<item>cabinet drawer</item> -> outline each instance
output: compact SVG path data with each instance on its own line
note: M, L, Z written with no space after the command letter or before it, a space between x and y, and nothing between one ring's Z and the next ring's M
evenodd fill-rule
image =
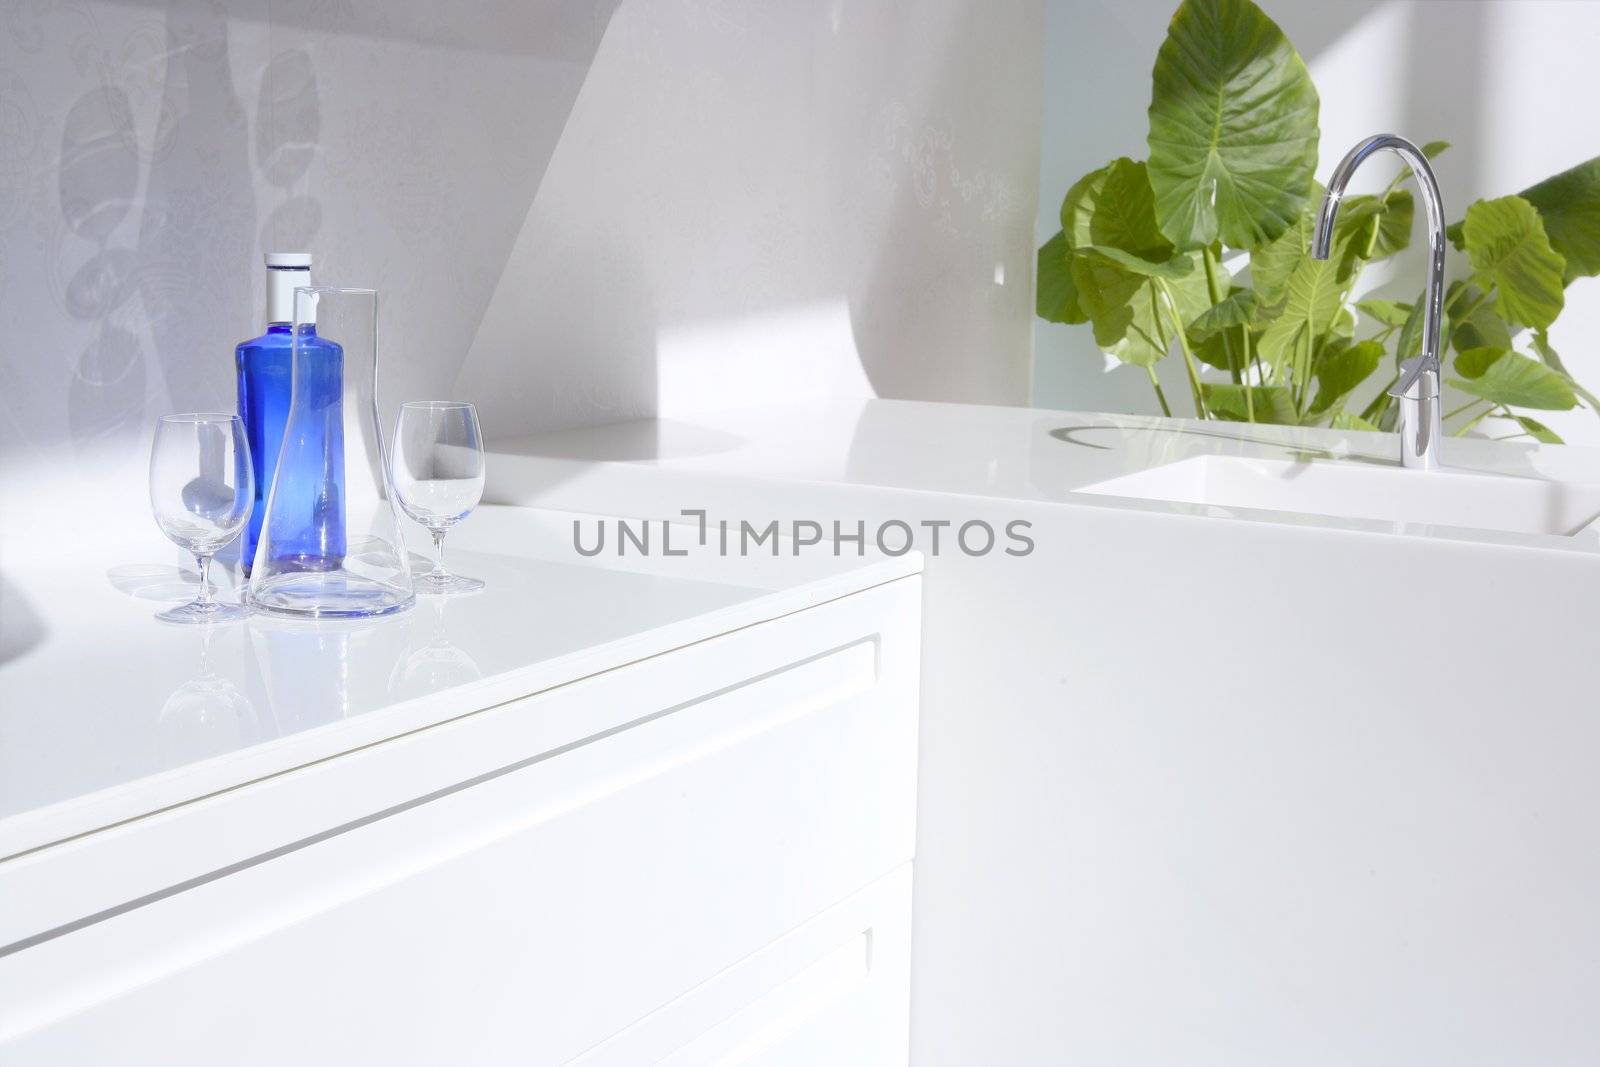
M185 806L0 867L0 900L17 903L12 929L32 927L0 960L0 1058L7 1063L566 1063L904 863L913 853L918 579L904 579ZM139 887L140 893L72 917L43 894L51 886L101 870L102 881ZM151 858L128 880L102 877L142 853ZM238 858L242 841L273 841L272 847Z
M909 1054L911 868L908 864L768 945L572 1061L571 1067L635 1067L642 1063L664 1067L815 1067L820 1064L905 1065Z

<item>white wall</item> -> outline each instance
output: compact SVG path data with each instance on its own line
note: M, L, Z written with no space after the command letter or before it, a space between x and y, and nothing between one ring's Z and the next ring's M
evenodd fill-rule
M1600 48L1600 4L1589 0L1258 0L1306 57L1321 97L1322 144L1318 178L1325 180L1344 150L1369 133L1390 131L1418 140L1447 139L1455 146L1435 164L1449 216L1458 220L1473 199L1509 194L1600 153L1600 110L1589 105L1586 92ZM1060 198L1074 179L1120 154L1144 159L1150 70L1177 0L1046 0L1044 137L1036 239L1040 244L1056 231ZM1106 367L1086 328L1037 322L1034 402L1043 407L1154 413L1158 410L1142 370ZM1551 334L1575 375L1592 387L1600 386L1600 281L1585 279L1568 288L1568 307ZM1397 299L1413 299L1422 286L1423 267L1415 253L1396 261L1391 277L1370 270L1372 282ZM1600 443L1600 416L1576 410L1539 416L1572 443ZM1178 361L1167 360L1168 399L1189 409ZM1358 181L1379 184L1400 165L1374 163ZM1465 270L1465 259L1452 253L1452 276Z
M262 250L309 248L321 284L372 285L384 293L383 401L454 394L481 402L490 434L528 431L703 405L825 392L1024 403L1027 397L1042 17L1039 0L992 11L980 0L884 4L838 0L471 0L79 0L0 6L0 480L73 477L95 487L105 514L142 514L150 425L163 412L234 407L233 345L261 329Z
M322 284L374 285L386 294L386 374L395 396L447 394L616 4L574 0L441 5L430 0L342 3L266 0L80 0L61 4L6 4L0 28L0 317L0 477L10 488L43 480L77 485L97 505L93 522L146 521L145 468L152 419L162 412L234 408L233 345L260 332L264 310L262 250L309 249Z
M1038 147L1040 4L948 0L899 3L794 0L763 4L624 3L608 31L467 361L461 391L482 400L490 433L687 412L713 407L838 394L1019 404L1026 402L1031 323L1032 223Z

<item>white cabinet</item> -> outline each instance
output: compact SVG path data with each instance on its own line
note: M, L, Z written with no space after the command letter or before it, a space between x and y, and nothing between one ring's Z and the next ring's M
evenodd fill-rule
M914 832L920 581L913 573L201 797L0 861L0 1062L10 1067L146 1064L693 1064L904 1063L907 1058L911 866Z

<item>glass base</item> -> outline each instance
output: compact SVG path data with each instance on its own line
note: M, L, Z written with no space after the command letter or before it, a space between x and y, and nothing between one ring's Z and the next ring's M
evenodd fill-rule
M158 613L153 617L163 622L183 624L201 624L240 621L246 618L249 613L247 609L237 605L214 602L208 605L195 601Z
M413 578L414 589L418 595L458 595L476 592L482 590L486 584L482 580L451 574L427 573Z
M259 583L252 583L249 602L253 609L273 615L306 619L337 618L367 618L388 615L408 609L414 604L414 595L393 585L345 572L304 572L281 575Z

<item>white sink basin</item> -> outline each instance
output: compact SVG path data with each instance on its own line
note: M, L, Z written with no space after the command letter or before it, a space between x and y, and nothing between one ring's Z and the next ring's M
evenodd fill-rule
M1187 503L1225 509L1257 509L1332 517L1390 522L1405 526L1430 525L1549 535L1574 535L1600 515L1600 488L1524 477L1487 475L1445 470L1426 472L1348 461L1293 461L1229 456L1203 455L1090 485L1081 492L1119 497Z

